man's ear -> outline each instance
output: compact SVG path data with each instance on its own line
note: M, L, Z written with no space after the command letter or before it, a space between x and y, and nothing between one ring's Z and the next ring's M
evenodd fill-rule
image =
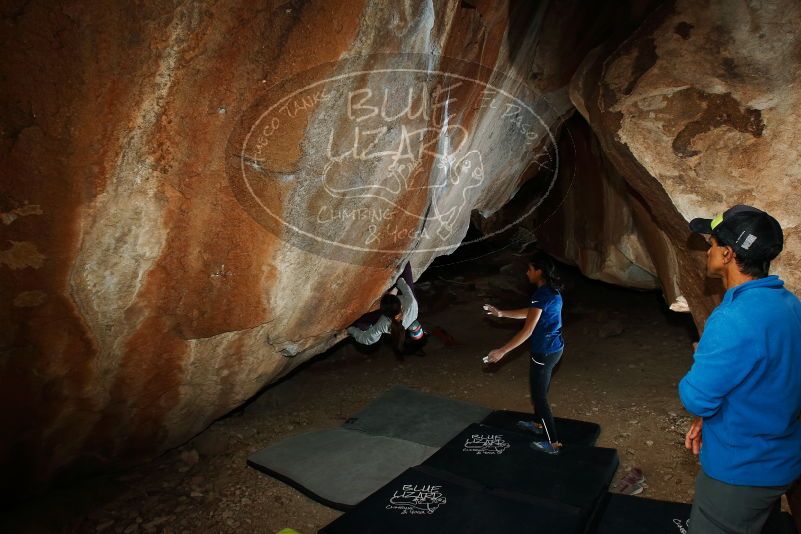
M735 254L731 246L725 246L722 255L723 253L723 260L724 264L730 262L734 260Z

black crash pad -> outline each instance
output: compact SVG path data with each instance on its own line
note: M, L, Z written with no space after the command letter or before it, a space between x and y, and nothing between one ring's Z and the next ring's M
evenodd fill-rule
M600 433L601 428L598 424L590 422L556 417L555 420L559 441L572 446L584 446L589 447L595 445ZM517 421L534 421L534 414L514 411L501 410L492 412L480 423L502 429L521 432L534 438L535 434L520 429L517 425Z
M576 534L584 532L585 524L580 512L574 508L556 502L490 491L478 484L423 467L416 467L408 470L324 528L320 532L324 534L409 534L457 533L464 534L510 533L518 532L552 534Z
M601 497L605 495L619 462L616 450L607 448L564 446L559 455L551 455L530 449L532 439L517 432L504 430L484 425L473 424L468 427L445 446L425 461L424 465L471 480L491 489L497 488L527 496L555 500L581 509L587 514L592 514Z
M610 493L602 505L599 513L597 527L591 532L598 534L677 534L686 533L691 509L691 504L662 501L634 496Z
M485 407L433 395L400 386L396 386L380 396L363 409L346 421L342 428L356 430L370 434L402 439L433 447L441 447L469 424L479 422L489 414L491 410Z
M410 467L418 465L469 424L481 420L491 412L488 408L424 393L397 385L380 396L350 419L340 428L314 432L288 438L254 453L248 459L248 465L289 484L321 503L339 509L348 509Z

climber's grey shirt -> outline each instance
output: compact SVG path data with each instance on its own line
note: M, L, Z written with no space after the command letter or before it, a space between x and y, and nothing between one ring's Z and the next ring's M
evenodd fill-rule
M379 340L382 334L390 333L391 321L388 317L382 315L371 327L364 331L354 327L348 327L347 331L359 344L369 345L373 344ZM401 303L402 311L402 316L401 321L404 328L408 328L417 318L418 314L418 304L411 290L406 282L403 278L399 278L396 285L399 290L399 299Z

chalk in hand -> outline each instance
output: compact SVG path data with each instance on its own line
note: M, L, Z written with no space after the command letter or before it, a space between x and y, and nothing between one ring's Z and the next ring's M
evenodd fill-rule
M489 356L487 355L482 358L483 363L487 364L490 363Z

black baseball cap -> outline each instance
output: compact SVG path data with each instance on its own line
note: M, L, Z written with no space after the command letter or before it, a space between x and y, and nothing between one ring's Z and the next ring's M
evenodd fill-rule
M756 260L771 261L780 253L783 247L783 233L780 225L777 220L765 212L754 207L745 205L736 205L711 219L695 218L688 224L693 232L714 235L720 244L731 246L738 257Z

